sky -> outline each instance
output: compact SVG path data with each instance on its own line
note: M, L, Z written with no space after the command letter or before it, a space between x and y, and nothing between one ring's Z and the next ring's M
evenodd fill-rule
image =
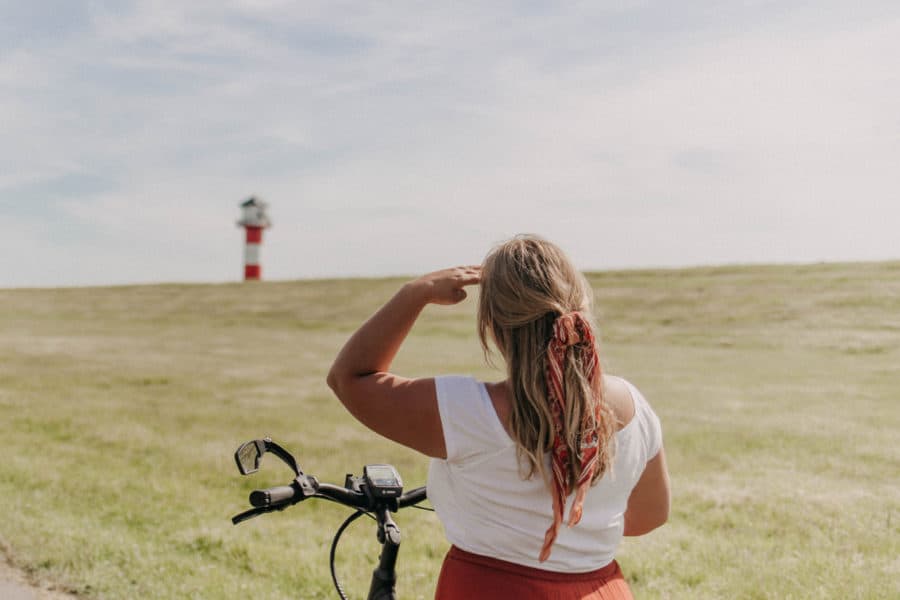
M242 201L253 194L268 202L273 227L265 232L261 255L263 279L411 275L453 265L478 263L493 244L521 232L538 233L560 244L583 270L720 264L900 259L900 2L797 1L386 2L239 0L0 1L0 287L50 287L141 283L239 281L243 272L243 232L236 225Z

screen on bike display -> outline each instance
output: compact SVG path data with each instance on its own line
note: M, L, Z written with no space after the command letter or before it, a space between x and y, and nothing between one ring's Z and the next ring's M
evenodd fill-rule
M399 496L402 489L402 480L394 467L390 465L379 464L377 465L366 465L364 468L364 479L371 491L377 496Z
M380 466L369 467L367 472L370 480L377 485L383 485L392 486L397 485L397 480L394 471L391 467L379 465Z

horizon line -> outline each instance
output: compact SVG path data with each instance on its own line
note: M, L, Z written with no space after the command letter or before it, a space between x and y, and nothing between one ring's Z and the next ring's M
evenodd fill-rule
M84 284L66 284L54 286L30 285L5 287L0 287L0 291L21 291L97 289L163 286L188 286L281 283L338 281L347 280L373 280L412 279L422 274L397 273L377 275L353 274L337 276L321 276L247 280L239 279L219 281L187 280L175 280L148 282L143 281L116 283ZM900 268L900 257L880 259L834 260L767 262L738 262L691 264L678 266L648 265L625 267L597 268L579 269L586 276L601 274L685 271L743 269L762 268L848 266L857 265L896 265Z

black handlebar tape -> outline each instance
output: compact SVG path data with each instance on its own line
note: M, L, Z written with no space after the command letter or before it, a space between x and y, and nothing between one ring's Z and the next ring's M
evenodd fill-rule
M251 505L255 507L262 507L277 506L283 504L292 500L298 491L292 486L278 486L272 488L261 490L256 490L251 493L249 499Z

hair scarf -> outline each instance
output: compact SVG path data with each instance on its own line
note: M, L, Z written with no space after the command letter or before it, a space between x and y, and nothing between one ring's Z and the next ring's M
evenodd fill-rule
M590 387L596 394L599 390L601 371L592 328L587 319L580 312L572 312L558 316L554 324L552 336L548 345L546 382L553 421L554 435L552 451L552 480L553 522L546 531L539 561L544 562L549 556L562 522L568 493L566 486L566 475L570 460L569 451L563 435L566 396L564 372L566 351L570 348L579 353ZM599 463L597 423L601 420L600 402L586 402L581 417L581 436L577 457L581 465L580 475L573 487L576 494L567 523L570 528L580 521L585 497Z

